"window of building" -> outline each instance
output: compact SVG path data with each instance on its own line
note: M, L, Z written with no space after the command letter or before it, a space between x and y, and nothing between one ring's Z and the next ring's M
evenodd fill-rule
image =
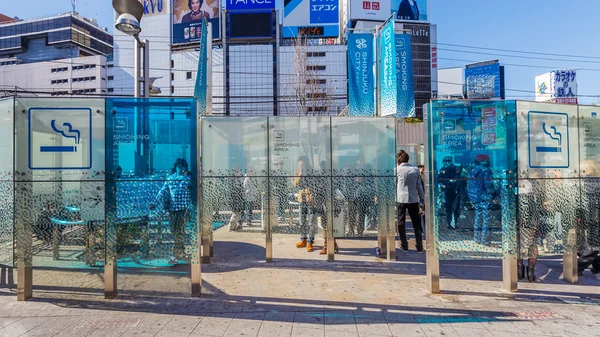
M326 79L307 79L306 82L308 84L326 84Z
M171 68L174 68L174 60L171 60Z
M308 107L308 111L311 112L325 112L327 111L327 107L325 106L318 106L312 107Z
M108 76L108 80L114 80L114 76Z
M108 88L108 92L110 93L114 92L114 88Z
M174 73L171 73L171 81L174 81L175 79Z
M113 68L114 66L114 64L110 64L109 63L108 68Z
M326 52L307 52L307 57L324 57L326 56Z
M308 70L315 70L319 71L322 70L326 70L326 66L322 65L307 65L306 68Z
M171 86L171 93L173 96L175 89L175 87L173 86Z
M192 72L186 72L186 79L192 79Z

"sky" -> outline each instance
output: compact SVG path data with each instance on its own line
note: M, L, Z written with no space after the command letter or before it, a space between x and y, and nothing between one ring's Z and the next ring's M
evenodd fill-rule
M507 98L534 99L535 76L555 69L578 69L577 76L579 99L581 103L600 103L600 46L600 27L596 24L600 6L600 1L596 0L429 0L429 12L430 22L438 25L438 62L440 68L454 67L473 62L496 59L505 65L506 91ZM0 6L0 13L25 19L47 16L71 11L71 0L29 0L27 10L17 1L4 0ZM78 0L77 11L83 16L97 19L101 27L113 27L112 0L100 0L92 1ZM501 49L501 51L482 48Z

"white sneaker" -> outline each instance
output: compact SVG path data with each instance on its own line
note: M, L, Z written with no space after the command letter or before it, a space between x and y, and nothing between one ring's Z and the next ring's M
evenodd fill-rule
M178 263L178 259L175 257L173 256L172 255L168 261L168 264L172 264L174 265Z

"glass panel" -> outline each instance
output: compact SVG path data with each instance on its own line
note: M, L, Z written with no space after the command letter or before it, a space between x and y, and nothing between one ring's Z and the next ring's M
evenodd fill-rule
M579 106L579 118L580 156L580 169L582 197L582 208L585 213L583 217L582 226L577 232L581 240L579 249L587 253L588 250L596 250L600 249L600 143L600 119L598 119L598 113L600 110L598 106Z
M106 109L112 113L106 124L107 150L107 205L106 209L107 225L107 264L111 265L116 260L119 267L148 268L194 263L198 254L198 225L196 221L197 203L197 158L196 105L193 99L157 99L108 99ZM187 292L183 289L172 289L173 292ZM155 290L158 285L151 285Z
M538 178L543 178L547 177L554 178L556 172L560 172L560 177L565 178L579 177L579 165L578 113L577 106L530 102L517 102L518 147L519 167L519 178L527 178L533 175Z
M17 253L16 258L24 258L29 266L39 267L74 268L101 267L103 263L104 243L103 239L104 223L104 182L17 182L15 186L17 192L15 198Z
M14 112L14 100L11 98L0 100L0 152L5 160L0 160L0 201L0 233L0 263L10 266L13 266L13 236L14 196L14 187L13 182L14 178L13 165L13 148L14 122L13 118Z
M105 162L105 156L104 149L105 145L104 130L105 111L104 100L83 98L53 99L24 98L16 101L15 111L23 112L15 115L15 129L18 130L15 140L15 163L16 179L20 181L83 180L104 180Z
M203 144L207 144L202 151L203 160L202 173L203 177L216 177L233 176L240 174L246 174L249 169L253 170L255 175L266 176L267 164L267 117L248 117L242 118L220 117L208 117L202 119L202 130Z
M332 144L333 176L342 176L370 175L375 176L394 176L395 148L395 119L391 118L332 118Z
M274 234L285 238L290 245L300 240L305 239L322 247L321 239L327 237L324 233L327 229L327 224L331 216L331 177L304 176L299 175L294 177L275 176L270 178L270 196L275 208L274 213L278 218L277 224L273 229ZM334 215L334 233L339 233L343 237L343 224L344 214L342 209L343 200L336 203L337 211ZM280 244L274 244L273 256L278 257L289 257L290 249ZM316 243L317 236L319 232L323 233ZM292 255L299 257L303 255Z
M494 258L500 257L507 252L516 251L516 234L514 226L516 219L516 184L514 180L517 161L515 147L516 136L515 123L515 102L507 101L433 101L430 120L432 160L431 165L434 180L433 191L434 225L437 244L437 251L439 259Z
M274 235L285 234L280 236L292 245L297 241L296 237L307 239L309 243L315 240L318 232L327 229L327 222L330 218L331 210L331 131L330 118L322 117L291 118L279 117L271 117L269 121L269 149L271 158L270 177L270 191L271 205L276 208L273 212L278 217L273 231ZM274 256L280 257L290 253L288 249L277 250L282 245L274 244Z
M271 163L270 174L274 176L331 176L331 146L330 119L325 117L294 118L278 117L271 117L269 121L269 147Z

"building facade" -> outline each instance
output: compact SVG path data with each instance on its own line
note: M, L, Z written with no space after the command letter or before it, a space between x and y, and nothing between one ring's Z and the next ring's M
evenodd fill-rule
M31 20L7 20L0 23L0 91L9 92L28 92L39 96L62 95L107 94L107 56L113 53L113 39L108 30L99 28L96 23L73 13L67 13L57 16Z

